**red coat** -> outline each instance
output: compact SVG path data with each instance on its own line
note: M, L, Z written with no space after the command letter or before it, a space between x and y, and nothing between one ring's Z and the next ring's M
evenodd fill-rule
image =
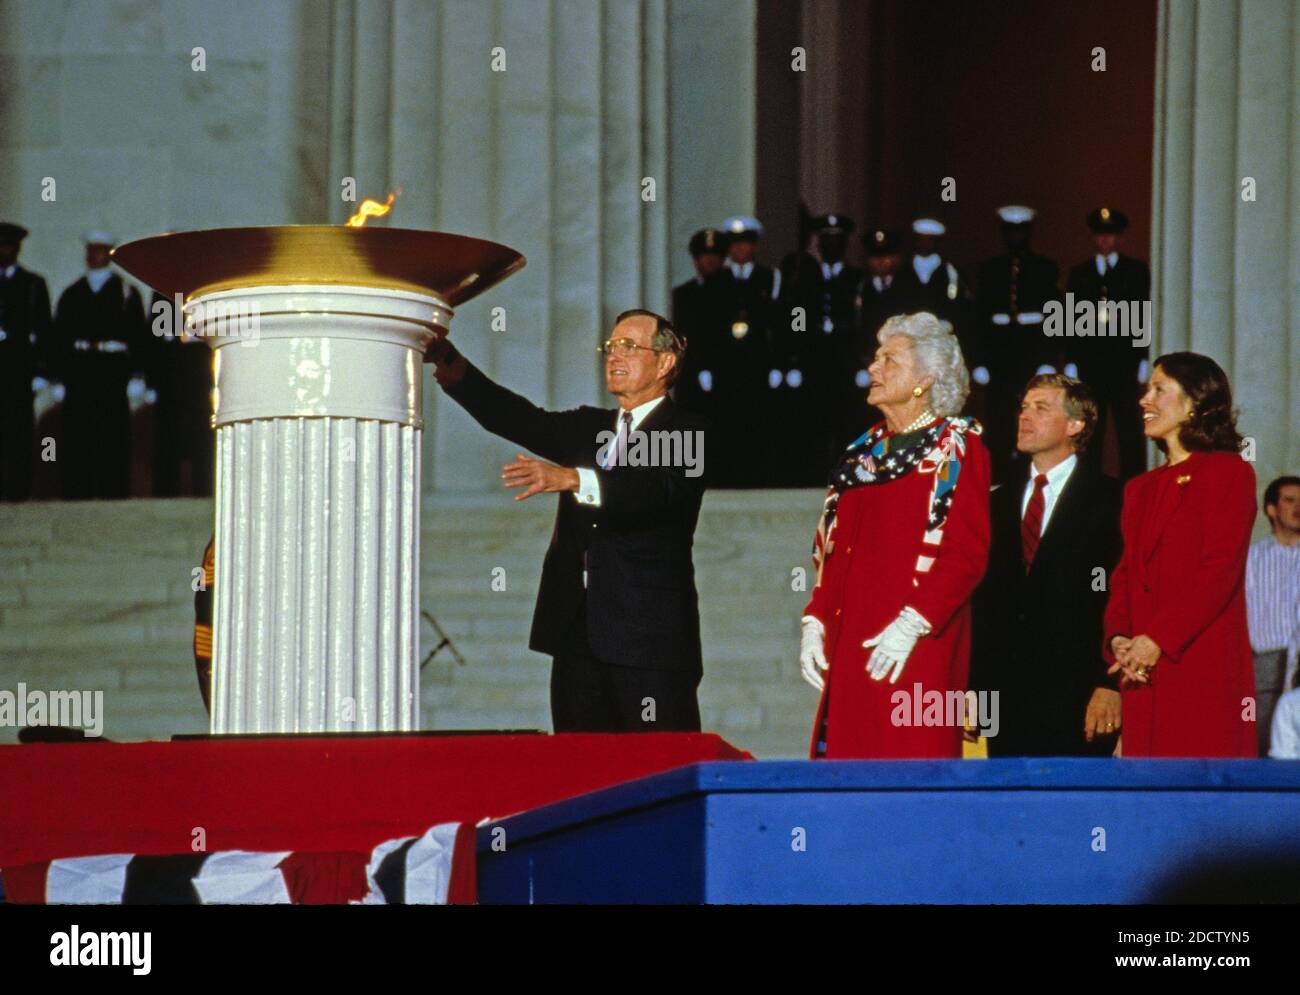
M917 717L915 684L921 683L921 692L965 690L969 671L970 597L985 571L989 544L989 457L978 435L968 433L955 492L938 548L924 544L933 475L915 470L892 482L847 489L838 502L833 552L828 558L804 614L818 617L826 627L826 655L830 665L813 732L813 756L817 755L817 732L826 717L826 758L960 758L963 732L960 726L902 725L891 722L900 707L899 691L908 693L901 707L910 720ZM909 605L933 625L933 632L918 641L895 684L871 679L865 669L872 650L862 648L863 641L876 635ZM917 572L918 556L935 554L929 571Z
M1255 691L1244 591L1246 560L1256 509L1254 472L1250 464L1230 452L1197 452L1176 466L1162 466L1131 480L1126 487L1121 522L1125 550L1113 576L1105 620L1103 653L1113 662L1109 646L1114 635L1149 636L1163 651L1147 685L1125 686L1122 701L1122 753L1129 757L1257 757L1256 723L1243 716Z

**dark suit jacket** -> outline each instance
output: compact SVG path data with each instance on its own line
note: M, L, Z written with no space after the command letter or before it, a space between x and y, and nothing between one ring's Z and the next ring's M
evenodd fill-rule
M991 541L988 571L974 598L975 620L972 650L972 686L1000 694L1000 731L990 746L990 753L1036 755L1110 754L1114 738L1086 742L1082 730L1088 701L1096 687L1117 687L1101 654L1102 620L1111 576L1120 554L1120 483L1093 470L1080 456L1053 510L1028 576L1023 569L1020 507L1029 470L1023 463L991 497ZM1104 569L1106 584L1095 583L1095 569Z
M588 642L597 657L611 664L701 674L702 668L698 605L692 562L693 537L705 486L705 476L687 476L687 467L624 466L602 470L596 465L602 432L615 432L617 411L587 406L561 412L548 412L494 382L469 362L462 381L445 391L487 429L560 466L593 468L600 483L600 507L581 506L573 493L560 494L555 527L545 560L529 643L531 650L554 655L583 603L583 574L585 557ZM665 397L638 427L637 431L703 432L706 424ZM706 449L700 467L710 458Z

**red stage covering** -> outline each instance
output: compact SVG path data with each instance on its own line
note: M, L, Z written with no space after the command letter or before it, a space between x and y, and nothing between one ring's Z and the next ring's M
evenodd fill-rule
M124 744L110 743L26 744L0 747L0 868L59 857L114 853L171 854L191 852L196 828L206 831L205 850L367 851L386 838L421 834L437 823L497 817L702 760L753 759L713 734L660 733L641 735L590 735L406 736L233 739Z

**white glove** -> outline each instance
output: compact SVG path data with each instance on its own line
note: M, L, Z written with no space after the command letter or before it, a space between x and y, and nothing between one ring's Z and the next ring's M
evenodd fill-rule
M769 371L768 379L769 387L773 389L779 388L783 382L783 375L781 371L777 369L773 369Z
M713 384L713 378L710 370L701 370L698 375L698 379L701 389L706 392L710 392Z
M1063 371L1066 376L1077 379L1079 374L1077 364L1071 362L1067 362L1064 367Z
M990 382L990 374L988 369L983 366L977 366L972 372L972 377L977 384L986 385Z
M1139 383L1143 384L1147 381L1150 371L1148 360L1142 359L1139 366L1137 378Z
M855 386L861 389L869 387L871 381L871 377L868 371L864 369L859 369L855 374Z
M805 616L802 621L801 632L800 655L801 672L804 679L812 686L820 691L824 689L825 682L822 673L828 670L829 665L825 655L824 645L825 631L822 622L813 616Z
M32 381L32 389L34 393L38 393L46 389L50 386L49 382L45 377L35 376Z
M879 680L889 674L891 684L896 683L910 654L919 639L931 631L931 626L918 612L906 606L896 619L877 635L863 643L863 648L874 648L866 667L872 679Z

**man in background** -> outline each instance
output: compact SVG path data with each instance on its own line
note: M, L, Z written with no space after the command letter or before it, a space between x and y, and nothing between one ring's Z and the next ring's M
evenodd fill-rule
M43 349L48 347L50 324L50 296L44 278L23 268L18 262L22 242L29 232L23 226L3 221L0 225L0 500L21 501L29 498L32 481L32 454L34 419L34 388L45 372Z
M1252 544L1248 554L1246 577L1247 620L1253 654L1256 683L1256 715L1261 757L1269 755L1270 737L1274 710L1295 666L1293 660L1300 637L1300 476L1283 476L1272 481L1264 491L1263 505L1272 533Z
M54 320L53 363L67 390L64 403L64 437L60 442L58 461L63 467L64 496L71 499L128 497L131 454L131 429L128 384L146 367L147 331L139 292L111 269L110 253L115 241L111 234L95 231L84 236L86 273L62 292Z

